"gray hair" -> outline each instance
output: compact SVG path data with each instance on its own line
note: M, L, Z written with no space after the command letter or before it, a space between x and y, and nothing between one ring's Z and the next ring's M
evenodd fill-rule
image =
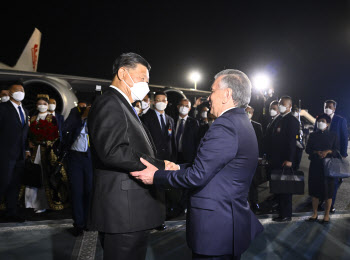
M244 108L250 103L251 95L251 83L249 79L246 74L238 70L230 69L226 69L216 74L214 78L216 79L219 77L224 75L219 84L221 89L230 88L232 89L232 97L234 101L237 105L239 107L244 107Z

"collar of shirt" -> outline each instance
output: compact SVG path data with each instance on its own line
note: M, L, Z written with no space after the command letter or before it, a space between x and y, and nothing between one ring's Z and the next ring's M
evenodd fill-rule
M153 110L156 112L157 116L158 119L160 124L161 124L161 123L160 119L161 121L160 115L163 115L163 120L166 126L166 119L165 112L162 113L162 114L156 110Z
M142 114L146 114L150 108L150 107L147 108L142 111Z
M334 113L333 113L330 115L331 119L332 120L334 116Z
M219 117L225 113L226 112L235 108L237 107L232 107L230 108L229 108L225 110L221 113Z
M21 105L18 105L11 100L10 101L16 109L17 110L18 110L18 106L20 106L23 111L22 103L19 104Z
M116 90L121 94L122 94L122 95L127 101L130 105L131 107L132 105L130 101L126 94L123 92L118 88L112 85L110 85L110 87Z
M19 104L21 105L18 105L12 101L10 99L10 101L16 110L20 119L21 123L22 121L19 110L18 111L18 106L20 106L22 110L23 116L24 114L25 122L26 120L26 114L22 106L22 103Z
M187 120L188 116L187 114L184 118L182 118L180 115L179 118L178 122L181 122L181 120L184 119L184 124Z
M284 117L289 114L291 113L291 111L287 113L280 116Z

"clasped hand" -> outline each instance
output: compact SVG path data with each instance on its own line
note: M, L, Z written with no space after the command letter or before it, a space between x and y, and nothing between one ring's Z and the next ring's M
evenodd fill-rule
M153 165L146 160L142 158L140 158L141 163L143 163L146 167L146 169L139 171L129 173L137 179L140 180L145 184L152 185L153 183L154 175L158 168ZM164 160L165 166L165 170L178 170L180 169L179 165L176 165L175 163L168 161Z
M329 153L333 153L332 152L331 150L327 150L325 151L317 151L318 156L322 159L326 157Z

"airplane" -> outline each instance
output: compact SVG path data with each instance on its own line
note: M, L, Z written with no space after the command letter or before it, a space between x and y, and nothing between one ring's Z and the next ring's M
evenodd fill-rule
M36 27L33 33L17 62L15 66L12 67L0 62L0 90L6 87L9 82L20 79L23 81L26 95L23 104L33 115L36 109L36 96L40 93L47 94L56 100L57 104L56 111L67 118L72 108L76 106L79 99L85 100L89 101L93 99L96 94L105 91L109 86L112 80L76 76L37 72L37 68L39 56L41 37L41 33ZM210 95L210 91L198 90L168 86L156 85L150 84L151 95L158 91L163 91L167 94L169 103L166 112L173 116L178 102L183 98L187 98L192 101L197 97L206 97Z

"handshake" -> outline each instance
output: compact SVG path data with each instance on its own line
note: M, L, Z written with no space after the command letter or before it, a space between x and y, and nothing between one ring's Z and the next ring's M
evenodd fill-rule
M141 171L133 172L129 173L137 179L140 180L145 184L152 185L153 183L154 175L158 168L153 165L146 160L142 158L140 158L140 160L146 167L147 168ZM180 166L172 162L165 160L164 159L165 166L165 170L173 171L180 170Z

